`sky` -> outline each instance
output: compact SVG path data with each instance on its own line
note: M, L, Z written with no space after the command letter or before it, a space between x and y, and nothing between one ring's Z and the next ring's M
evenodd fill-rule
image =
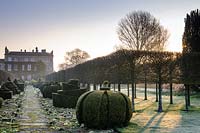
M64 62L64 56L66 52L74 49L79 48L89 53L92 59L93 58L106 55L114 51L116 45L120 44L116 31L117 31L118 24L121 18L125 17L126 14L131 12L141 10L150 12L154 17L158 19L163 26L168 29L170 36L168 43L167 50L176 51L181 51L182 36L184 29L184 19L187 13L198 8L200 5L200 0L0 0L0 58L4 58L4 49L6 45L9 50L19 51L21 49L25 49L28 51L32 51L36 46L40 49L46 49L50 52L52 49L54 52L54 68L56 72L58 69L58 64Z

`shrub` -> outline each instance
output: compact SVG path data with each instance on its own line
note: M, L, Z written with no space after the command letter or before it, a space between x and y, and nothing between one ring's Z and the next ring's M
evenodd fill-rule
M66 83L62 83L63 89L64 90L68 91L69 90L73 90L80 89L79 82L79 80L75 79L70 79L69 82Z
M17 86L20 91L24 91L25 85L25 83L23 81L15 79L14 81L13 81L16 86Z
M128 97L122 93L118 92L106 91L91 91L85 93L79 97L76 107L76 114L79 124L83 124L87 127L91 128L104 129L119 126L119 127L127 125L132 116L131 103Z
M4 99L11 99L13 94L13 92L11 91L2 91L1 89L0 93L0 97L2 97Z
M53 102L53 106L58 107L71 108L75 108L79 97L84 93L88 91L87 89L78 89L80 90L75 90L67 91L59 90L58 93L54 93L52 94Z
M5 82L2 86L3 89L7 88L8 89L11 91L13 91L13 94L19 94L20 92L18 89L18 88L13 82L9 81L7 82Z
M0 109L2 107L3 99L4 98L0 97Z
M44 96L47 98L52 98L52 93L56 93L57 91L61 89L62 88L58 85L48 85L50 86L45 86L43 90Z

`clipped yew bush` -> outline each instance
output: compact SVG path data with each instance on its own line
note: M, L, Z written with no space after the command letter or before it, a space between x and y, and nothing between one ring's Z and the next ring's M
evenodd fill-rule
M15 79L14 81L13 81L20 91L24 91L25 85L25 83L23 81Z
M66 91L68 92L61 90L60 89L57 93L53 93L52 95L53 101L53 105L56 107L72 108L75 108L79 97L84 93L88 91L88 89L78 89L80 90L76 90Z
M57 90L60 90L61 88L60 84L56 82L47 82L45 83L40 83L40 85L38 86L44 98L52 98L52 93L57 92Z
M88 89L80 89L79 80L75 79L70 79L68 83L62 83L62 88L63 88L62 90L58 90L57 93L53 93L52 96L53 102L53 106L58 107L71 108L75 108L79 97L84 93L88 91Z
M44 86L43 91L43 96L46 98L52 98L52 93L54 93L61 89L61 86L58 84L52 84L54 85L50 85Z
M20 91L16 85L12 82L10 81L6 81L8 82L3 83L1 88L4 89L8 89L13 92L14 95L17 94L21 93L20 92Z
M71 90L75 90L80 89L79 82L79 80L77 79L70 79L69 82L65 83L64 81L62 84L63 90L66 91Z
M0 90L0 97L2 97L4 99L12 99L13 93L12 91L4 91Z
M79 123L79 124L83 124L87 127L89 128L104 129L115 127L119 127L126 126L131 118L132 116L131 104L130 100L125 94L118 92L109 91L105 90L101 90L97 91L93 91L87 92L80 96L77 103L76 108L76 116Z

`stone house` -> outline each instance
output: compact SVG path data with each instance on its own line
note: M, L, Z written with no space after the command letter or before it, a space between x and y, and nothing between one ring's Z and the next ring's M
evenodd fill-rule
M33 50L30 52L25 51L27 50L21 51L23 50L17 51L9 51L9 50L6 46L5 48L5 55L4 59L1 59L0 62L0 69L4 70L13 74L16 78L24 80L30 80L35 79L37 80L43 77L48 74L52 73L53 71L53 51L52 51L48 53L45 49L40 50L42 51L40 53L37 47Z

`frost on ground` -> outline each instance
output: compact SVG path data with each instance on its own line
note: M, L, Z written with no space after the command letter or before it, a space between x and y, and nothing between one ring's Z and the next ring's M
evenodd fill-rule
M157 104L159 104L155 102L155 96L151 94L149 94L148 100L143 100L142 94L138 94L138 98L136 100L136 112L134 113L129 126L122 128L118 129L123 132L131 132L129 131L138 132L169 132L178 133L182 132L187 133L195 133L200 132L200 106L199 99L197 98L192 98L191 100L191 104L190 111L188 112L184 111L184 97L182 96L175 96L174 99L174 104L169 104L169 96L163 96L163 110L165 110L161 113L157 113Z
M59 108L53 107L52 103L52 99L47 99L42 97L38 89L28 86L26 90L25 94L15 95L13 99L5 100L1 109L0 107L0 132L16 132L21 131L36 131L66 132L70 132L109 133L115 132L116 130L127 133L142 132L172 132L178 133L182 132L186 133L190 133L194 132L195 133L200 132L200 106L199 97L191 97L191 105L189 113L184 111L184 96L174 96L174 104L169 104L169 96L163 94L163 108L164 112L160 113L157 113L157 104L159 104L155 102L155 96L152 92L148 94L148 100L144 100L144 94L142 91L138 91L137 96L135 100L135 104L136 112L134 113L129 125L127 127L114 129L104 130L97 130L89 129L83 126L78 124L76 118L75 109ZM42 127L39 130L38 127Z

